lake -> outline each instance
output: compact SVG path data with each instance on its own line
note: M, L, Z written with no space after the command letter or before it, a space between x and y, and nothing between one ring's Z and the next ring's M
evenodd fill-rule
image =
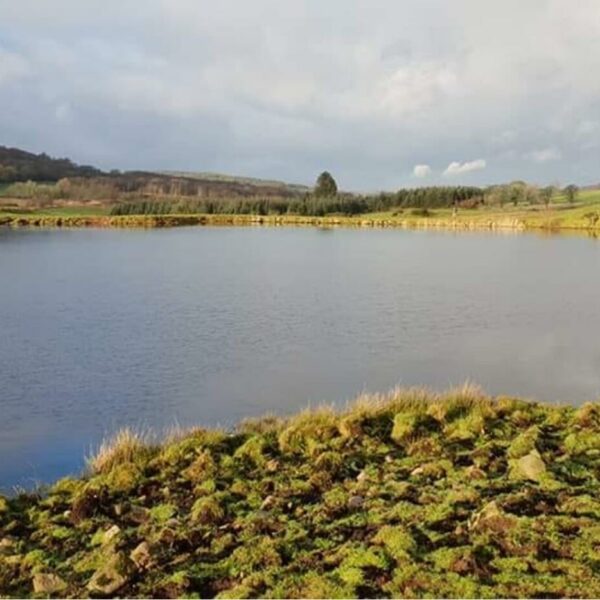
M396 385L425 385L440 389L472 379L493 394L511 394L576 404L600 397L600 242L589 238L363 229L196 227L146 230L0 230L0 488L6 492L14 485L30 486L82 470L84 456L106 435L125 425L162 430L174 425L232 425L243 417L271 412L286 413L325 402L343 403L363 391L384 391Z

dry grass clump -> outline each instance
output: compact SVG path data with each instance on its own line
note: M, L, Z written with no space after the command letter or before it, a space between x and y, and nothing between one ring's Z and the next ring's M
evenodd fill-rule
M95 453L86 460L88 468L95 474L100 474L107 473L120 464L133 462L142 455L149 454L153 448L152 439L152 434L148 431L137 431L128 427L121 429L111 437L104 439Z
M470 409L477 407L488 406L492 401L485 393L481 387L468 381L461 385L442 393L436 392L425 387L415 387L407 388L397 387L386 393L378 393L374 394L364 393L357 397L349 406L346 412L350 414L361 414L365 416L374 416L382 412L424 412L430 410L432 405L441 405L449 409L459 408Z

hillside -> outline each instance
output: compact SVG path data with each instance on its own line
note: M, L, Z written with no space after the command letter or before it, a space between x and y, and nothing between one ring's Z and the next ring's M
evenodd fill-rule
M105 172L90 166L80 166L65 158L51 158L46 153L36 154L19 149L0 146L0 184L4 184L2 196L35 200L77 199L86 201L91 199L109 202L119 199L153 197L178 197L187 196L220 198L265 196L288 198L304 194L310 189L304 186L277 181L200 172L111 171ZM36 185L25 185L25 182L40 182Z

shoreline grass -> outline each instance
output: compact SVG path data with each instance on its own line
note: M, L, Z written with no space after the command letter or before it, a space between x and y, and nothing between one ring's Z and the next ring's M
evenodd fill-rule
M364 395L340 412L326 406L289 416L245 420L232 431L199 428L171 433L162 443L128 429L107 440L91 459L86 475L61 480L44 491L0 499L0 595L11 597L239 597L600 597L600 402L577 407L545 404L508 397L489 397L473 385L442 393L420 389L394 390L388 394Z
M140 215L116 216L90 214L86 215L20 214L0 213L0 226L15 228L29 227L42 228L158 228L185 226L298 226L368 228L432 229L458 231L505 231L510 232L537 231L554 233L567 232L600 233L600 220L592 224L587 217L583 208L555 212L512 212L500 213L477 210L464 211L453 217L451 212L443 210L430 211L430 216L408 215L395 215L391 213L376 213L357 216L326 216L268 215L194 214Z

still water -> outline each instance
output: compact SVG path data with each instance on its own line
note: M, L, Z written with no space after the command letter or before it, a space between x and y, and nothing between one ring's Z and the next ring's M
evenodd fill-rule
M84 455L104 436L125 425L163 429L176 424L232 425L242 417L270 412L285 413L324 402L342 403L364 390L383 391L396 385L424 384L440 389L472 379L492 393L514 394L575 404L600 397L600 243L594 239L390 230L322 230L311 228L220 228L199 227L156 230L0 230L0 490L19 484L27 487L81 470Z

